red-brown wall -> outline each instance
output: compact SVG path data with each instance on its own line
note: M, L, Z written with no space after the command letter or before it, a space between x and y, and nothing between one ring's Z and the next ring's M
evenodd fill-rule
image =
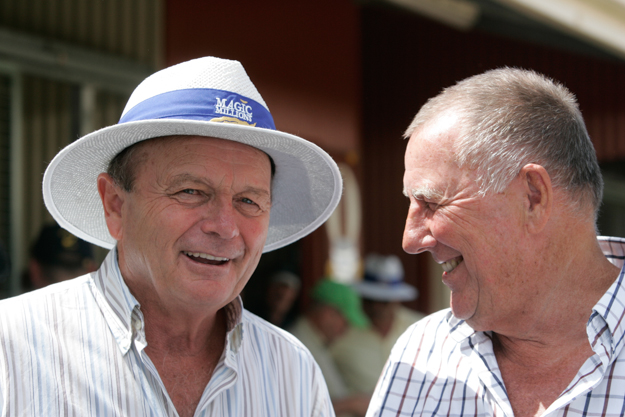
M166 64L169 65L201 56L210 55L241 61L272 112L278 129L299 135L316 143L328 151L339 154L358 148L360 133L361 66L360 55L360 27L358 8L349 0L287 1L281 0L211 2L203 0L170 1L166 2Z

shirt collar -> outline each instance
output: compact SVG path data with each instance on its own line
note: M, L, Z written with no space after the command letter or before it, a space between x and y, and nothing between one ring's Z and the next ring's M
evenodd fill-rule
M109 253L98 270L93 274L94 296L110 329L124 355L131 347L133 335L143 328L143 315L139 313L140 305L127 286L120 272L116 247L109 252ZM243 306L241 298L238 297L223 308L225 313L227 333L227 351L236 354L241 346L243 334L242 327L242 316ZM133 321L141 320L139 326L133 326Z
M622 269L615 281L594 307L587 326L587 332L593 350L598 351L597 346L602 346L602 351L607 353L608 358L612 358L622 349L625 336L625 269L624 265L625 259L625 238L599 237L599 245L609 261Z
M593 312L587 328L591 344L596 343L597 339L601 334L601 329L595 329L592 333L590 327L593 320L594 316L602 317L607 324L611 332L612 338L611 343L613 351L618 343L622 345L625 334L625 320L623 320L625 313L625 270L624 266L625 260L625 238L599 236L597 238L601 249L608 260L621 269L619 276L615 282L594 307ZM450 327L450 335L458 343L466 339L476 333L466 322L455 317L450 311L447 317L447 321Z

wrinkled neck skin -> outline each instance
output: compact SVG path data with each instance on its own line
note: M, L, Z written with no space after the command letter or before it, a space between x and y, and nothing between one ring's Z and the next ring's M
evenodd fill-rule
M586 325L594 306L616 279L620 271L606 259L597 243L594 224L590 221L584 221L565 212L561 216L554 215L541 233L531 236L523 250L524 275L531 280L540 280L544 283L528 306L510 326L493 329L496 351L519 363L544 366L566 356L568 351L574 356L583 349L590 356Z

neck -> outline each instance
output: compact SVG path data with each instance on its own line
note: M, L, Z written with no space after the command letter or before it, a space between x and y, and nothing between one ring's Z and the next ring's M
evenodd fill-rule
M544 248L545 251L555 248L537 270L527 272L526 276L545 280L545 286L527 308L529 314L507 328L493 329L498 334L503 347L508 352L549 352L551 347L556 352L566 346L578 346L588 344L586 325L594 306L614 282L621 270L609 262L599 248L593 229L593 233L586 236L576 236L575 244L564 244L559 247L557 239L551 239ZM564 240L572 237L565 235Z
M125 265L120 258L120 269L123 278L130 291L140 304L142 313L144 317L146 338L151 349L158 347L169 350L191 351L204 348L208 339L220 335L226 336L225 317L222 309L215 306L197 305L181 302L173 297L162 296L154 287L147 284L148 280L144 279L133 279L134 275L124 267Z
M143 311L145 322L145 332L148 345L148 352L159 351L182 356L194 355L203 352L211 351L216 348L221 351L225 342L226 328L226 322L223 310L219 310L213 317L206 318L200 321L190 321L182 322L175 317L161 315L159 311L155 314L149 310Z

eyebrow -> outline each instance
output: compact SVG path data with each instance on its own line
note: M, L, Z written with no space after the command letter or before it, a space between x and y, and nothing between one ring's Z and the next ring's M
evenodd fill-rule
M407 198L411 194L415 199L420 200L440 200L444 198L444 194L438 190L427 186L422 186L424 187L414 188L409 191L404 188L403 193Z
M198 184L202 185L215 186L211 182L201 179L193 175L186 173L182 173L169 178L167 182L167 188L174 188L179 186L185 183Z

